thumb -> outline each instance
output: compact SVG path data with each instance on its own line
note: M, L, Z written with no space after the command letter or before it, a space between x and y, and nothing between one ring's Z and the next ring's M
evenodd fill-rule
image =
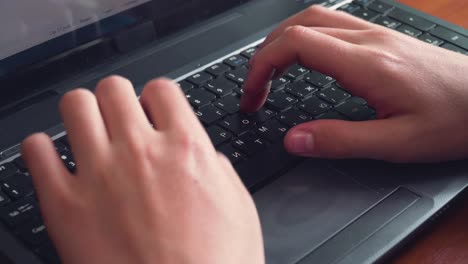
M301 156L327 158L367 158L399 162L404 161L407 157L405 148L410 147L411 141L410 136L413 135L411 122L402 118L392 118L390 119L375 120L360 122L356 122L336 120L319 120L305 123L295 127L289 131L285 139L285 147L290 153Z

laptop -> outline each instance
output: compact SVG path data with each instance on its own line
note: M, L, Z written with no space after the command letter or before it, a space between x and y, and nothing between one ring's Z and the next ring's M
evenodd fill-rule
M398 165L368 160L344 160L303 159L287 154L282 145L283 134L291 127L302 122L327 118L359 121L375 118L375 111L360 98L355 97L338 84L334 78L300 65L293 65L283 77L274 82L267 104L258 114L246 115L239 112L239 99L248 69L247 62L267 34L281 21L313 4L318 4L344 11L446 49L468 54L468 31L390 0L178 0L123 0L43 1L1 1L0 6L0 182L0 263L61 263L41 218L30 177L19 154L19 142L32 132L44 131L53 137L57 149L67 168L73 172L75 165L57 109L60 96L74 87L94 88L99 79L110 74L117 74L130 78L139 94L146 81L159 76L167 76L178 81L217 149L227 155L253 196L260 215L264 236L267 264L309 263L371 263L383 261L432 221L459 196L468 185L468 163L464 161L422 165L418 164Z

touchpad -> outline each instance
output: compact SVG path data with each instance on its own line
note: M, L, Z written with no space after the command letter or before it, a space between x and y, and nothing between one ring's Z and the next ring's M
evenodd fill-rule
M254 199L258 208L264 235L267 263L276 264L295 263L355 219L378 201L383 195L355 181L350 177L328 167L322 162L306 161L265 188L254 194Z

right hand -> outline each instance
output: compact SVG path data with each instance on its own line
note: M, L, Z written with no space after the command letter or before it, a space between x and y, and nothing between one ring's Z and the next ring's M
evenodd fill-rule
M292 17L281 24L265 41L251 61L251 72L244 88L245 92L241 104L243 110L249 112L258 110L265 101L268 93L271 76L278 76L293 63L298 63L336 78L338 82L354 95L365 98L377 111L377 120L360 122L354 122L334 120L319 120L300 125L290 130L285 140L285 146L291 152L300 156L334 158L368 158L399 162L426 162L468 158L468 57L436 47L383 27L372 24L344 13L314 6Z

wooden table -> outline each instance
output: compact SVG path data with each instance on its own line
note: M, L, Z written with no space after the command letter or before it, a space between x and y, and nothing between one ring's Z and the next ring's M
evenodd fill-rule
M454 204L438 222L423 233L399 252L390 263L397 264L468 264L468 195L464 195L462 199ZM468 0L399 0L403 3L460 26L468 28Z

